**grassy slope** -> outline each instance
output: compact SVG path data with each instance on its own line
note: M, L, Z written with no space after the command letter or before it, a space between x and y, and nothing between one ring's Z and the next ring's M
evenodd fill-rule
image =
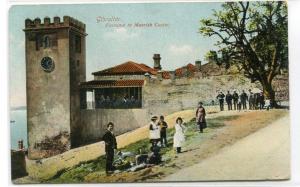
M116 180L108 181L102 179L111 180L106 178L105 177L105 157L101 156L95 160L90 161L78 164L78 165L68 169L60 172L55 176L51 179L47 181L42 181L48 183L69 183L92 182L117 182ZM225 126L225 124L236 119L244 118L237 115L232 115L230 116L222 116L210 119L208 119L208 127L203 134L199 133L195 124L195 119L187 122L186 127L187 125L186 140L184 149L192 149L199 146L199 142L206 139L211 137L217 130ZM174 157L174 153L172 145L172 138L174 134L174 128L170 128L168 131L168 147L161 150L161 153L164 161L163 165L167 166L168 164L172 162L172 158ZM128 151L132 152L137 153L139 149L144 149L149 150L150 146L149 140L150 139L146 138L135 143L129 145L122 149L122 151ZM251 119L252 123L264 124L268 124L275 120L280 118L287 113L275 111L268 114L273 117L262 118L257 115L258 119ZM149 175L146 179L150 179Z
M85 176L90 175L94 172L101 175L104 175L105 167L105 156L101 156L94 160L89 161L81 163L71 168L58 172L53 178L49 180L43 182L50 183L76 183L85 181ZM150 139L146 138L135 143L129 145L122 149L122 151L129 151L134 153L138 153L139 149L145 149L149 150L150 146L149 140ZM212 119L208 119L208 130L223 127L225 121L229 121L238 117L239 116L228 116L224 117L219 117ZM167 130L168 140L168 147L161 150L161 153L166 164L168 161L169 156L173 151L172 142L172 138L175 132L175 128L170 128ZM191 141L191 137L196 135L200 135L196 128L195 123L195 119L194 119L186 123L187 129L186 135L187 143Z

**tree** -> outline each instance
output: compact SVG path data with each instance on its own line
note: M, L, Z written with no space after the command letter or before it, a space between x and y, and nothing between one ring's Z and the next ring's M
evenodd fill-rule
M288 68L288 40L287 5L285 2L279 1L274 2L270 1L262 2L227 2L222 4L222 10L214 11L212 18L200 20L200 25L199 32L205 36L216 36L218 40L215 45L220 49L208 52L207 57L219 64L225 64L226 69L232 65L236 65L241 69L245 76L253 82L259 81L262 86L263 90L265 96L270 98L272 105L276 107L275 94L272 84L273 79L279 74L283 68Z

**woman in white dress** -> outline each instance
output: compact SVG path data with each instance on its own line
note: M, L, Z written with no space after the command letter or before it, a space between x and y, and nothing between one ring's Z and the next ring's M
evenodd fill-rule
M175 129L175 133L173 139L173 147L176 148L176 152L179 153L181 153L181 148L185 140L185 136L184 135L186 128L183 124L183 121L181 117L178 117L176 120Z
M151 120L149 127L149 135L150 143L152 143L152 146L155 142L157 144L159 142L160 138L160 128L157 121L158 119L158 117L157 116L153 116L152 115Z

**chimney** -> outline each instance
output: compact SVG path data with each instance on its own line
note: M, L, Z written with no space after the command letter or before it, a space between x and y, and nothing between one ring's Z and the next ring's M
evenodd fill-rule
M170 77L170 78L172 81L175 80L175 71L169 71Z
M199 60L195 61L195 64L197 71L201 71L201 63L203 63Z
M182 68L182 76L184 77L188 77L189 73L188 72L188 68L189 67L185 66L183 67Z
M162 77L163 72L159 70L157 73L157 79L161 81L163 80L163 75Z
M159 70L161 70L162 69L160 64L160 60L161 60L160 54L155 54L153 55L154 65L154 69Z

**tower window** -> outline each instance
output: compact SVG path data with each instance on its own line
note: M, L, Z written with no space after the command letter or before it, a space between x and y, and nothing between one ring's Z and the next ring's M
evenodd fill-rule
M44 36L43 43L43 47L45 48L49 48L50 46L50 41L49 36Z
M75 50L77 53L81 53L81 37L77 35L75 37Z
M36 50L39 50L41 48L49 48L55 46L57 46L57 36L54 32L53 34L48 34L44 35L42 34L38 34L36 38Z

